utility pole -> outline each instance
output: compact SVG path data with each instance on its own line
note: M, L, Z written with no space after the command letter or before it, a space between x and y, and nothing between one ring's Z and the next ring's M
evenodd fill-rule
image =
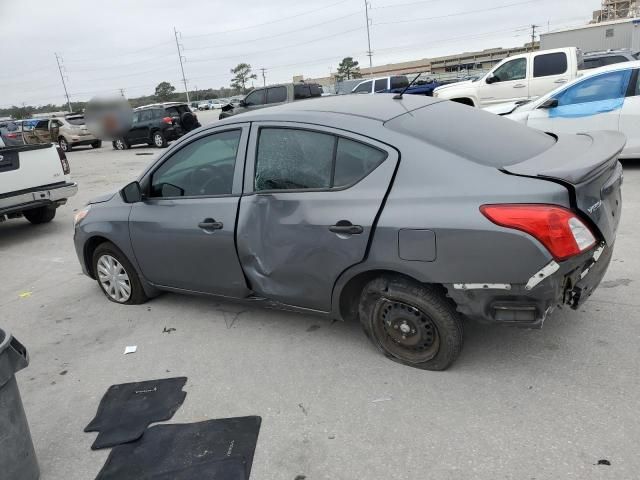
M532 52L534 50L534 46L536 34L536 29L541 27L535 25L531 25L532 32L531 37L531 48Z
M61 59L62 61L61 57L59 57L57 53L54 53L55 55L61 78L67 101L67 105L68 107L69 113L73 113L72 112L69 95L67 89L64 77L62 70Z
M122 88L119 89L122 97L125 98L126 98L124 93L124 89Z
M369 1L365 0L365 14L366 20L367 34L368 46L367 55L369 58L370 69L372 69L372 55L373 53L371 49L370 28L371 22L369 18L368 12L369 6L370 8ZM369 73L372 74L371 70Z
M263 87L266 87L266 78L265 73L266 69L265 68L261 68L262 75L263 81Z
M185 91L186 93L187 103L190 104L189 93L186 79L183 66L183 58L186 62L186 57L184 57L181 52L185 48L179 44L178 37L179 33L174 26L174 31L175 37L179 58Z

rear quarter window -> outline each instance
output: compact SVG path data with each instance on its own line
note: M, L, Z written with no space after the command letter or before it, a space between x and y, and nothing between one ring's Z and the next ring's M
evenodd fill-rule
M499 167L513 165L533 157L551 148L555 143L555 138L509 119L475 108L449 101L443 101L404 114L385 123L385 127L397 132L408 135L482 165L493 167Z
M566 53L560 52L555 53L538 55L534 58L533 75L535 78L562 74L566 72L568 68L567 56Z

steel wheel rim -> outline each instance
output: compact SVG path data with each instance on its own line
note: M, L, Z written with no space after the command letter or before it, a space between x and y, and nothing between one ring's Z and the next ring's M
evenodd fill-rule
M154 137L154 142L157 147L161 147L163 143L163 140L161 135L159 134L155 134Z
M59 144L62 150L66 152L68 147L67 142L63 139L62 138L59 142Z
M128 301L131 296L131 283L125 268L115 257L106 254L99 257L97 264L97 272L98 280L106 294L115 301L121 303Z
M384 350L394 357L409 363L420 363L428 361L434 358L440 349L440 339L437 327L430 316L414 306L395 300L382 299L377 305L374 312L373 328L377 338Z
M119 140L116 140L116 145L117 149L123 150L124 148L124 144L122 140L121 139L117 139Z

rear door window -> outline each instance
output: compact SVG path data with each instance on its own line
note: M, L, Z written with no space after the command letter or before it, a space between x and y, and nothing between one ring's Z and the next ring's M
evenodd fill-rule
M555 75L560 75L566 73L568 66L567 57L566 53L560 52L555 53L538 55L534 57L533 74L535 78L550 76Z
M622 56L609 56L603 58L603 65L608 65L626 62L627 61L629 61L626 57Z
M143 122L152 120L153 116L153 114L152 110L142 110L144 111L140 112L140 121Z
M265 89L260 89L252 92L246 97L245 102L246 106L256 106L265 104Z
M604 65L601 58L585 58L583 64L583 69L591 69L598 68Z
M268 127L260 129L256 162L256 171L254 185L256 191L276 190L327 189L348 187L363 179L383 162L387 157L387 152L360 142L327 133L300 129L292 129Z
M267 104L280 103L285 102L287 98L287 91L285 86L279 86L277 87L272 87L267 89L267 97L266 102Z
M375 80L374 88L374 92L380 92L384 91L388 89L387 83L387 79L383 79L379 79Z
M358 85L353 91L353 93L371 93L372 85L372 81L367 81Z

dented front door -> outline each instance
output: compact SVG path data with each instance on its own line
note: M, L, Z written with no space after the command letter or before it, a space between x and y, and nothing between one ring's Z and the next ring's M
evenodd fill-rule
M252 125L247 166L245 173L245 193L241 200L237 229L237 247L240 261L251 288L258 295L286 304L321 311L329 311L331 307L331 293L336 280L343 271L365 258L369 238L398 161L397 152L391 148L358 136L347 137L335 130L314 126L266 123ZM359 170L366 174L349 185L339 186L325 185L319 178L331 168L333 177L337 179L336 168L327 164L327 155L334 155L339 141L343 150L351 148L353 162L341 170L345 179ZM306 172L308 176L288 177L275 169L280 164L296 166L307 161L313 167ZM374 158L382 152L384 159L367 173L366 168L376 165L362 158L362 148L370 148ZM267 149L274 168L262 169L261 162Z

